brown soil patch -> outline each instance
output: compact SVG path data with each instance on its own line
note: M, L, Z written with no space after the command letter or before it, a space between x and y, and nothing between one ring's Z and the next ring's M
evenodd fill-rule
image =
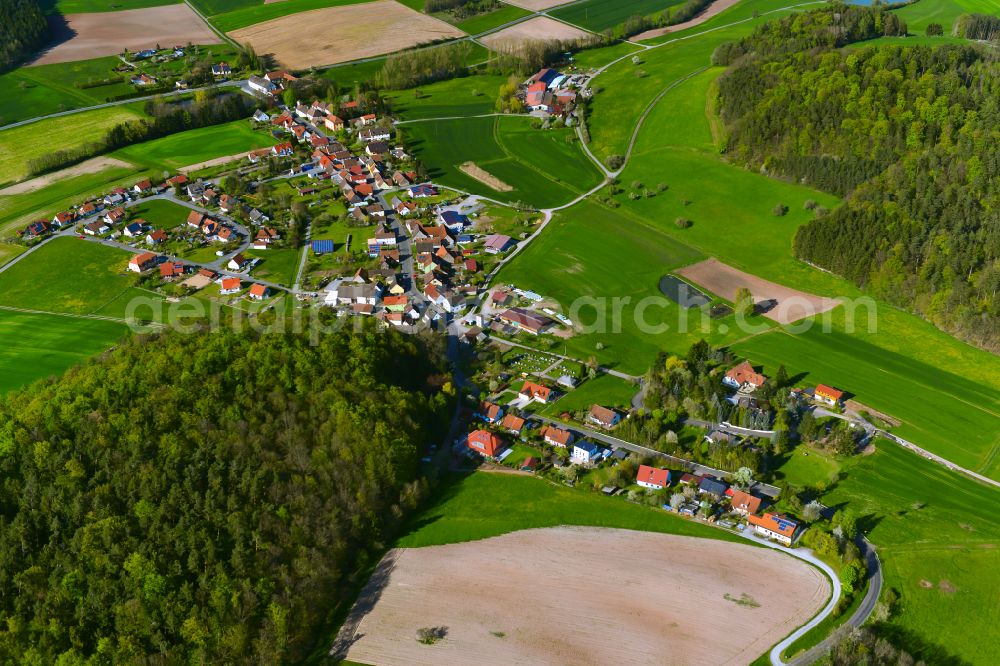
M922 579L921 579L919 583L920 587L926 589L933 589L934 586L932 582Z
M229 36L241 43L250 42L258 53L272 54L283 66L293 69L304 69L314 65L326 65L398 51L432 41L465 36L463 32L445 22L413 10L392 0L379 0L368 3L326 8L302 12L260 23L231 32Z
M570 0L503 0L508 4L512 5L533 11L538 11L552 8L573 1Z
M653 29L633 36L629 41L639 41L651 39L699 25L718 14L736 4L740 0L718 0L710 5L705 11L690 20L671 26Z
M482 43L491 49L501 51L517 51L525 42L534 41L572 41L591 37L590 33L548 17L540 16L509 27L480 39Z
M243 152L232 155L220 157L209 160L199 163L178 168L179 172L185 173L224 164L240 159L244 159L247 155L247 151L243 151Z
M497 191L502 192L512 191L513 187L494 176L471 161L459 165L459 170L476 180Z
M957 592L957 588L950 581L946 580L941 580L938 585L939 589L943 592L950 595Z
M530 664L574 664L581 665L686 663L747 664L817 612L830 596L830 585L821 572L807 564L773 550L713 540L616 529L559 527L523 531L469 543L392 551L363 592L336 644L347 647L347 659L376 666L394 664L446 666ZM447 627L447 637L435 645L422 645L413 638L420 627ZM726 598L753 599L753 604L733 603Z
M116 158L102 156L87 160L76 165L27 180L0 190L0 196L23 194L33 192L64 179L87 174L96 173L105 169L116 167L132 167L132 164Z
M839 305L839 300L816 296L765 280L711 258L679 270L676 273L715 294L730 301L734 300L739 289L744 287L750 290L756 303L771 300L776 301L776 305L762 315L783 325L830 310Z
M161 46L180 44L215 44L221 42L216 34L184 3L150 8L99 13L71 14L65 16L69 29L76 34L66 41L53 45L31 64L38 65L81 60L120 53L124 48L135 51L154 47L158 42Z
M851 399L845 402L845 407L848 411L861 412L865 412L884 421L894 427L898 427L902 422L898 419L887 414L874 409L855 400Z

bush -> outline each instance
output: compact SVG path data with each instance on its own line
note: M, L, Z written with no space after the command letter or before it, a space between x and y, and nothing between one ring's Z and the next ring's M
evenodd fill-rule
M802 206L806 210L813 210L817 208L818 204L815 200L807 199Z
M773 215L777 217L783 216L787 213L789 209L785 204L779 203L774 207L773 211Z
M615 154L613 155L609 155L606 159L606 164L609 169L614 170L620 169L624 164L624 156Z
M417 641L426 645L432 645L443 639L447 634L447 627L425 627L417 630Z
M675 219L675 224L678 228L685 229L689 228L694 224L691 220L683 217L679 217Z
M926 28L926 36L941 36L944 34L943 27L940 23L929 23Z

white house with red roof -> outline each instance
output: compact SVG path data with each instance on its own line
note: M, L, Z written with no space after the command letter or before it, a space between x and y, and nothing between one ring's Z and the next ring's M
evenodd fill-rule
M636 483L645 488L656 490L662 490L670 484L670 474L669 470L657 468L645 465L640 465L637 472Z

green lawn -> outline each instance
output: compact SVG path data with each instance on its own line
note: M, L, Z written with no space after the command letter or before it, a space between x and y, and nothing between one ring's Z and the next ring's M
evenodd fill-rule
M565 203L600 182L600 173L586 159L578 145L566 139L574 135L571 129L532 130L528 119L521 117L487 117L415 123L404 127L409 145L426 166L431 177L442 184L508 201L524 201L538 207L554 206ZM458 170L458 165L470 160L513 189L505 192L496 191Z
M61 374L71 366L109 348L127 332L127 327L121 323L48 314L31 314L15 312L0 309L0 394L23 387L38 379Z
M215 27L224 32L228 32L285 16L306 11L330 7L358 4L370 0L285 0L281 2L277 2L266 4L257 4L211 15L210 21Z
M55 312L78 314L92 314L132 286L134 276L126 273L130 253L72 237L55 239L0 274L0 305Z
M629 503L620 498L608 498L581 488L574 489L554 485L536 477L478 472L467 476L448 475L447 484L435 502L413 520L411 530L399 539L396 545L400 547L420 547L470 541L500 535L517 530L564 525L576 525L630 529L747 542L736 535L670 514L664 511Z
M259 251L250 249L245 254L250 257L258 257L263 259L252 272L252 277L285 285L290 287L294 284L301 257L301 249L285 248L281 249L272 249Z
M94 173L64 178L31 193L0 196L0 238L13 237L15 231L35 219L44 218L49 219L56 213L84 200L89 196L103 193L118 185L130 186L140 179L141 172L135 167L111 167Z
M437 82L413 89L390 91L383 92L383 97L392 101L393 114L403 120L478 115L492 113L500 85L506 81L506 77L497 75L477 75Z
M776 474L776 478L785 484L803 487L816 487L819 483L829 486L836 482L841 468L841 462L834 456L807 445L799 445L784 457L779 470Z
M603 374L595 378L584 381L575 389L567 392L556 401L545 407L541 413L550 416L557 416L563 412L571 412L589 409L591 405L596 404L613 408L630 408L632 397L638 392L639 387L626 380L607 374Z
M552 11L551 15L556 18L579 26L595 32L600 32L624 23L631 16L650 16L659 14L666 8L681 4L682 0L632 0L626 3L619 0L583 0Z
M912 652L921 645L926 649L913 655L930 663L977 663L996 663L1000 658L1000 643L982 638L994 634L1000 615L997 592L1000 587L1000 519L1000 491L981 485L912 454L891 443L880 441L875 454L854 459L821 500L829 506L849 505L861 518L859 525L877 547L884 568L885 584L901 593L900 610L892 623L904 638L901 645ZM942 621L946 619L947 631L942 631Z
M143 219L155 229L167 230L185 224L190 209L170 201L157 199L143 202L128 209L130 219Z
M238 120L229 123L185 131L158 139L126 147L111 154L116 157L156 170L174 170L214 158L238 154L278 143L268 132L253 130L247 120Z
M28 161L57 150L70 149L102 138L111 127L121 122L141 117L140 113L126 105L44 120L27 125L0 131L0 185L20 181L28 177Z
M477 35L522 17L529 16L533 12L511 5L504 4L494 11L474 16L454 23L458 28L471 35Z

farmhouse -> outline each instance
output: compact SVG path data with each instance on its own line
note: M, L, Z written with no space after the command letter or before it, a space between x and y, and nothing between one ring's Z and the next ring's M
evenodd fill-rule
M129 270L138 273L140 273L154 266L157 262L157 255L150 252L143 252L131 258L128 266Z
M651 467L646 465L640 465L637 474L636 483L643 487L656 490L661 490L670 484L670 474L669 470Z
M749 515L748 522L757 534L777 541L787 546L791 546L798 526L796 522L782 515L766 512L761 516Z
M571 456L572 461L579 464L588 464L593 462L600 456L602 449L591 442L587 441L582 441L573 445Z
M549 425L543 431L543 438L546 444L566 448L574 439L573 432Z
M832 387L822 384L818 384L815 389L814 395L817 400L832 406L840 405L843 399L844 392Z
M731 498L731 508L733 512L739 513L745 516L756 514L759 510L761 505L761 499L743 491L737 490L733 490Z
M526 381L521 388L518 395L522 400L539 402L544 404L550 401L552 394L552 389L530 381Z
M480 429L473 432L468 435L466 444L468 448L487 457L495 457L504 447L504 443L499 437L488 431Z
M552 320L536 313L522 308L515 307L507 310L499 316L501 321L515 328L529 333L536 336L552 324Z
M612 428L620 422L621 416L615 411L596 404L590 408L588 415L588 420L605 428Z
M753 391L762 386L766 380L765 376L756 372L752 366L747 360L727 371L723 379L723 383L729 387L749 392Z

